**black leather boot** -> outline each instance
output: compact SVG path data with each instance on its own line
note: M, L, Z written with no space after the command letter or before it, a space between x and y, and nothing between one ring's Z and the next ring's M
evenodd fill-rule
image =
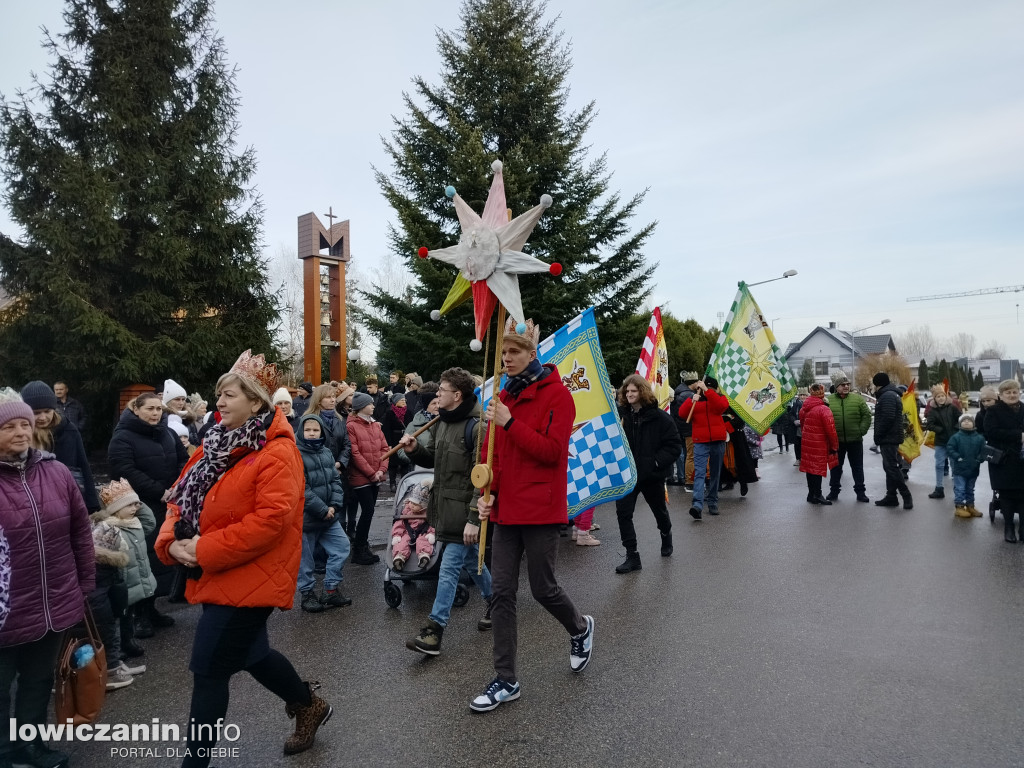
M639 556L638 551L633 550L631 551L627 551L626 560L620 565L615 568L615 572L619 574L623 574L643 569Z
M661 534L661 550L660 552L662 557L667 557L672 555L673 551L673 544L672 535L671 532L667 534Z

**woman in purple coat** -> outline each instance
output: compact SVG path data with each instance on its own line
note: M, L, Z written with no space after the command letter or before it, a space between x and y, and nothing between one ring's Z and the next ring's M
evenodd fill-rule
M0 389L0 525L9 546L9 559L0 557L0 567L10 571L0 575L0 583L9 583L9 589L0 598L7 601L7 618L0 630L0 712L22 724L42 725L46 720L54 669L65 631L83 618L85 596L94 589L95 565L90 522L84 501L70 470L51 455L31 448L34 418L33 410L11 389ZM11 727L0 729L0 764L61 765L68 758L49 748L39 739L30 742L10 741ZM17 690L12 711L11 690L16 681Z

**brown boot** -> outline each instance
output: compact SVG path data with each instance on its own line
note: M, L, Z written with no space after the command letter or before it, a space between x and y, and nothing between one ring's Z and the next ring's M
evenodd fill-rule
M284 744L284 754L289 755L299 753L309 749L313 745L317 731L320 727L328 721L333 713L333 707L314 693L321 687L319 682L310 682L306 684L309 688L311 703L308 707L300 704L286 704L286 712L290 718L295 718L296 722L294 734Z
M967 506L963 505L955 505L955 516L962 518L971 518L972 516Z
M982 512L977 509L973 504L968 504L967 508L970 513L972 517L981 517L983 516Z

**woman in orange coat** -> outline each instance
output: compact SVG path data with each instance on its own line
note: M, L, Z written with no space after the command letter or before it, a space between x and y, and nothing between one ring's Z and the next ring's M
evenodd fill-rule
M208 766L210 748L216 744L220 719L226 717L230 676L244 670L286 702L287 716L296 718L296 729L283 748L287 755L310 748L317 730L332 715L332 707L314 693L320 684L303 682L288 659L269 646L266 623L274 608L291 609L300 561L305 479L294 435L284 414L272 405L270 394L276 388L277 370L247 350L216 385L221 422L210 429L169 493L168 513L155 544L156 555L165 563L188 566L187 600L204 606L193 645L190 667L194 679L185 767Z
M831 501L822 496L822 480L838 462L838 450L839 444L832 411L824 400L825 390L822 384L813 384L810 388L809 396L800 409L800 423L802 431L800 471L805 473L808 489L807 501L812 504L831 505Z

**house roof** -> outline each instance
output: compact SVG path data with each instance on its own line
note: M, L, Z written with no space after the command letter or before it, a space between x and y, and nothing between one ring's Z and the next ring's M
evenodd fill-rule
M814 335L820 331L830 336L843 346L847 347L851 346L851 340L858 356L863 356L883 353L888 349L895 349L891 334L882 334L867 336L853 336L847 331L835 328L817 326L802 340L798 343L789 345L784 355L788 359L799 351Z

